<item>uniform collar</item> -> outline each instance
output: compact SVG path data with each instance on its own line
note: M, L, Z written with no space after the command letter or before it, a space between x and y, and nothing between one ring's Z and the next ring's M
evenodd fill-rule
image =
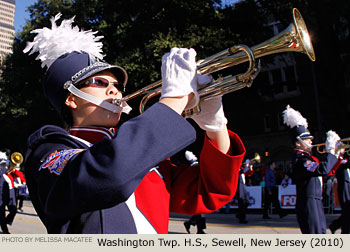
M73 136L78 137L87 141L93 144L97 143L105 138L110 139L114 136L116 130L114 129L109 129L101 127L83 126L74 126L69 130L69 134Z
M296 153L301 153L306 155L311 156L311 153L307 151L297 148L295 148L294 151Z
M301 149L296 149L298 148L294 149L294 153L299 153L309 157L310 158L316 162L319 163L319 160L315 157L309 152Z

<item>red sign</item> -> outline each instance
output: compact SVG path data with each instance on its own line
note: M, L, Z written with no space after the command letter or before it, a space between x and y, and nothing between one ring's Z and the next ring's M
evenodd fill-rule
M289 206L287 207L295 206L296 204L296 195L281 195L281 206Z

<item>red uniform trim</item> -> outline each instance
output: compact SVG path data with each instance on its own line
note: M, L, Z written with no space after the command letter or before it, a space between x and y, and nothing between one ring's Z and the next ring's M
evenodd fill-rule
M240 166L245 154L245 149L243 144L239 137L233 132L229 131L232 149L234 153L233 156L223 154L206 136L200 158L199 166L182 165L178 166L173 165L168 159L159 164L160 168L158 170L164 178L162 179L156 172L152 172L145 177L135 192L136 204L139 209L152 224L158 233L168 233L169 212L185 214L192 214L207 213L215 211L230 201L235 195L237 186Z
M328 176L331 176L335 174L339 167L342 163L344 159L340 158L338 158L338 160L329 173Z

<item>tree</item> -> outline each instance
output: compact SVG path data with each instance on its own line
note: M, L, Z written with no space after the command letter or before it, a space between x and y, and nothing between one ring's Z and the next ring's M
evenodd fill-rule
M40 62L35 60L35 56L23 55L23 50L27 41L31 41L35 35L29 32L35 29L50 26L50 18L60 11L65 19L75 16L75 24L85 30L97 30L99 35L103 35L104 51L106 55L105 60L110 63L122 65L128 72L129 76L128 90L132 91L160 79L160 72L161 56L172 47L194 47L198 53L198 60L235 44L243 37L250 38L243 34L237 35L235 31L237 24L230 24L229 13L234 10L230 6L224 11L221 7L219 0L200 0L196 1L178 0L166 0L162 1L150 0L111 1L101 0L39 0L29 8L30 19L22 31L15 38L13 54L6 59L0 86L2 96L0 106L1 137L2 141L0 147L14 148L24 150L27 136L39 127L47 123L60 124L59 118L44 98L41 91L42 80L45 70L40 68Z

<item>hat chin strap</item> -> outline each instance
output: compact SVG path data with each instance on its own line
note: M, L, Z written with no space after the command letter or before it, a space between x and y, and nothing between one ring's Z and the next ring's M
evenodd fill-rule
M114 113L120 113L122 112L128 114L132 109L126 102L121 100L122 99L114 99L112 104L101 99L86 93L78 89L72 84L71 83L67 89L67 90L78 97L94 104L105 109Z
M300 143L306 147L311 150L312 148L312 146L303 141L300 137L301 136L297 136L296 138Z

